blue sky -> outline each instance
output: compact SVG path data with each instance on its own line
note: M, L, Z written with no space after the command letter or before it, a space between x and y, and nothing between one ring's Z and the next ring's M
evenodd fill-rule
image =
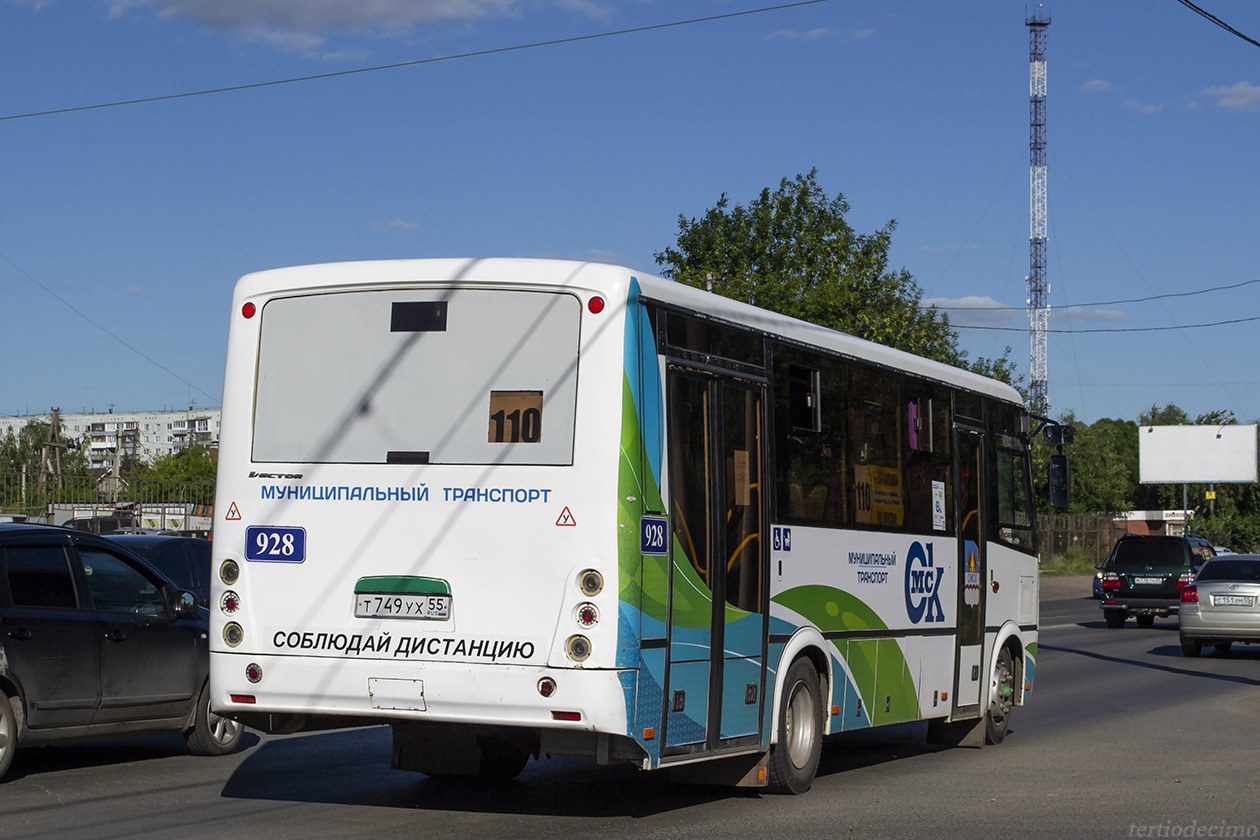
M612 261L655 272L653 254L674 243L679 215L699 216L724 193L739 204L813 166L826 192L845 195L854 227L870 233L895 218L891 264L908 269L933 303L989 307L949 313L955 324L1012 328L959 331L971 355L999 355L1006 345L1027 373L1028 173L1028 34L1024 1L837 0L704 23L235 92L32 117L19 115L458 55L766 7L768 0L0 0L0 118L0 151L1 413L218 407L232 285L250 270L336 260L457 256L545 256ZM1204 20L1176 0L1057 0L1048 34L1049 271L1053 317L1048 338L1051 413L1132 419L1153 405L1178 404L1191 415L1226 409L1247 423L1260 418L1259 321L1200 329L1187 326L1260 316L1260 272L1254 256L1259 229L1260 49ZM1260 5L1251 0L1199 0L1199 6L1260 41ZM1237 285L1233 289L1141 302L1114 303Z

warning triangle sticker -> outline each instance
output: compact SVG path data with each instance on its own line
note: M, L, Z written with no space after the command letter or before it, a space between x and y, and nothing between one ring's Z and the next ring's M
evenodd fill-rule
M576 522L569 508L566 505L555 524L558 526L576 526Z
M231 521L237 521L241 519L241 515L235 502L232 502L229 507L228 511L226 515L226 520Z

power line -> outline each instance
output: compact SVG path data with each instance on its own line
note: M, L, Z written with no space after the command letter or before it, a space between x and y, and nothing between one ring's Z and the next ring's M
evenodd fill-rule
M1061 334L1119 333L1170 331L1222 326L1249 322L1260 321L1260 316L1221 321L1211 323L1154 327L1114 328L1083 329L1071 330L1052 329L1047 332ZM964 329L998 331L1026 332L1026 328L971 325L963 325L951 323L950 326L955 329Z
M22 269L6 256L0 252L0 259L7 263L22 276L51 296L86 321L130 351L209 399L216 404L220 402L219 398L212 395L198 387L188 380L131 345L120 337L87 315L64 298Z
M1253 45L1260 47L1260 43L1235 29L1214 15L1206 11L1188 0L1177 0L1183 5L1218 26Z
M753 15L823 3L831 0L799 0L792 3L639 27L470 52L341 71L187 92L19 114L0 116L1 121L62 114L225 93L402 68L581 42Z
M1260 283L1260 278L1235 284L1213 287L1194 291L1156 295L1140 298L1087 303L1055 305L1048 308L1059 310L1075 308L1097 307L1133 303L1139 303L1172 298L1185 297L1219 291L1235 289L1252 284ZM1015 307L1000 305L988 307L948 307L936 306L939 311L1022 311Z

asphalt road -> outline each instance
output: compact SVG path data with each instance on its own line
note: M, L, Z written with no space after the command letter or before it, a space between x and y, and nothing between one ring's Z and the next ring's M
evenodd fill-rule
M982 749L928 747L921 724L828 738L819 775L810 793L799 797L669 784L658 775L564 758L533 762L516 782L493 787L443 782L389 769L390 736L386 728L278 737L248 736L244 752L224 758L192 758L177 736L22 750L0 792L0 838L234 838L394 838L635 837L907 838L1260 836L1260 647L1240 647L1225 657L1211 652L1194 661L1181 657L1174 621L1158 621L1153 629L1106 630L1094 600L1074 597L1044 601L1037 686L1029 705L1016 710L1006 744Z

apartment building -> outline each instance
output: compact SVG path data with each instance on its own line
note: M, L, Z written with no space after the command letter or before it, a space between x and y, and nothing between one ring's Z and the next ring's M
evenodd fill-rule
M196 444L209 448L218 447L220 415L219 409L190 409L185 411L153 412L120 412L77 414L61 414L61 435L64 440L86 441L91 467L95 468L112 467L117 452L124 459L138 459L151 462L158 457L171 454ZM6 435L10 429L16 434L31 421L51 423L51 414L0 417L0 436Z

